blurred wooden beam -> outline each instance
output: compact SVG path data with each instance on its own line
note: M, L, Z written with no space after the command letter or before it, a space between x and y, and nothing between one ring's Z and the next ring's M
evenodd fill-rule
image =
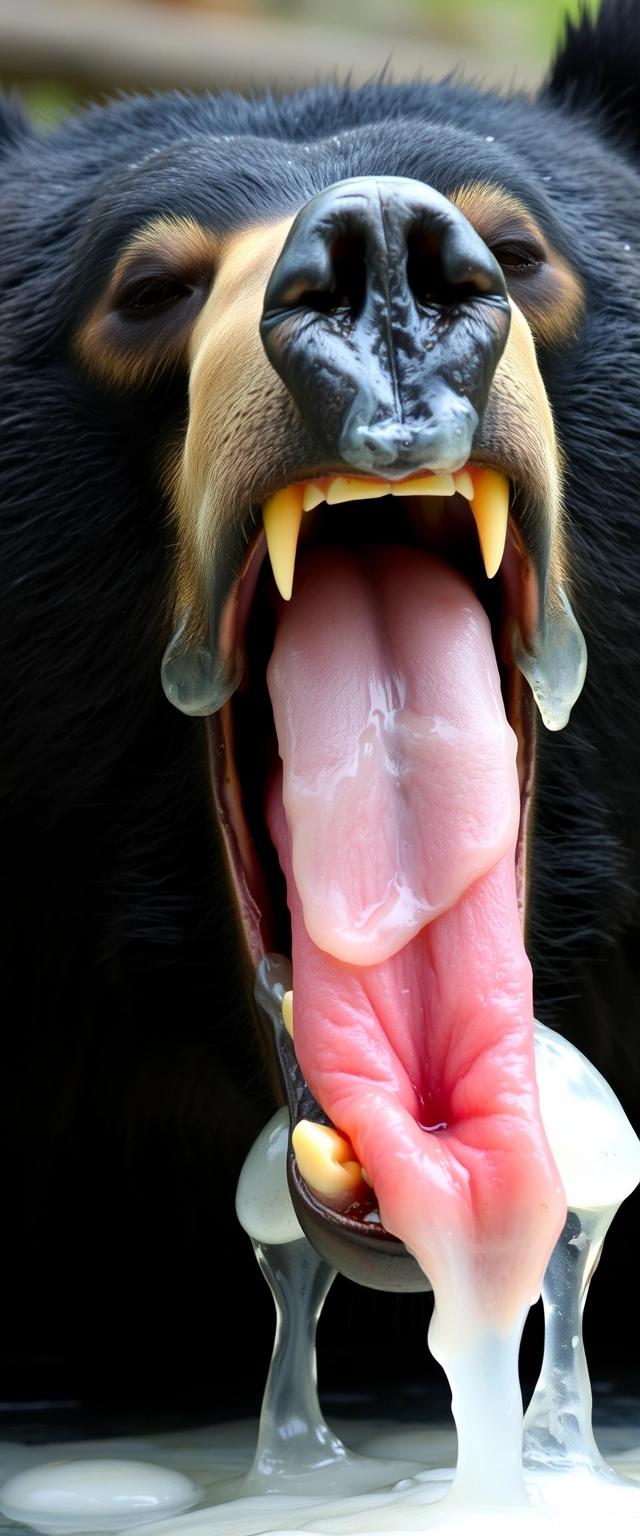
M456 47L423 37L395 36L390 32L323 27L315 23L236 15L200 7L174 6L154 0L0 0L0 79L58 79L91 94L119 88L149 90L175 87L192 90L230 88L244 92L269 85L279 92L323 80L335 72L341 80L349 73L358 85L389 65L393 79L440 78L459 66L488 85L532 87L541 79L542 62L501 52L500 39L491 39L491 48Z

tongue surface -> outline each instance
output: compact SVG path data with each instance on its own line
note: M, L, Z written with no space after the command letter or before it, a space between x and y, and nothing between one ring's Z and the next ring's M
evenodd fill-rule
M447 909L516 842L519 813L515 738L506 720L487 617L468 585L452 569L406 549L372 549L357 555L334 551L321 554L300 572L295 599L282 617L269 670L269 683L280 750L285 766L284 803L292 839L293 870L308 932L318 946L339 959L369 966L396 953L432 919Z
M506 721L488 621L470 588L457 573L415 550L321 551L299 566L293 598L279 624L268 677L284 773L268 791L268 823L287 881L292 927L296 1054L309 1086L335 1125L349 1137L375 1188L383 1223L415 1254L433 1283L443 1336L510 1326L537 1294L549 1254L565 1217L563 1195L540 1120L534 1067L531 977L520 931L515 888L514 851L519 809L514 737Z

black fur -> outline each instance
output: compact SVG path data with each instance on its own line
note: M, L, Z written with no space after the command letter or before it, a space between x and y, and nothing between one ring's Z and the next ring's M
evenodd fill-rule
M574 113L584 111L592 120L598 113L600 130L610 141L628 147L636 160L640 151L640 42L637 0L604 0L597 15L583 9L577 22L567 21L563 46L555 59L546 83L546 95Z
M11 1295L21 1372L29 1356L36 1395L48 1390L47 1370L35 1357L53 1354L52 1390L199 1398L197 1356L207 1383L215 1376L216 1340L207 1330L213 1302L245 1337L247 1372L268 1317L246 1242L232 1223L233 1187L243 1155L270 1110L270 1090L255 1057L246 978L234 934L210 801L203 727L174 712L161 693L158 667L167 635L172 538L158 472L159 451L185 417L185 380L175 374L143 395L119 400L86 380L69 346L73 330L96 295L123 240L151 214L187 210L219 227L297 206L325 184L363 171L421 177L446 193L465 179L490 179L522 196L586 285L588 310L576 340L539 356L566 460L573 593L590 652L588 682L567 730L554 737L540 729L530 934L540 1016L570 1034L606 1073L640 1124L640 941L637 888L640 847L640 515L637 504L640 413L640 8L635 0L605 0L599 18L572 26L538 101L483 93L464 83L319 87L282 100L171 95L92 108L42 139L8 106L0 119L0 753L4 1096L1 1119L15 1282ZM214 1269L222 1245L236 1277L229 1289ZM135 1384L121 1377L133 1342L140 1365ZM153 1362L160 1330L165 1354L160 1373ZM103 1241L101 1219L114 1230L115 1250ZM86 1336L91 1340L87 1380L81 1362ZM260 1380L266 1339L249 1379Z

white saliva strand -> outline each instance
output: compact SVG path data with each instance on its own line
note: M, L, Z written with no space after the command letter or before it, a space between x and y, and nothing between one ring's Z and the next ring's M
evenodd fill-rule
M583 1314L589 1288L609 1226L620 1205L640 1181L640 1143L611 1087L592 1064L569 1041L537 1022L535 1026L536 1071L543 1122L567 1197L567 1220L549 1261L542 1288L545 1323L545 1344L541 1373L524 1421L524 1463L529 1478L533 1477L546 1502L558 1513L574 1509L583 1499L604 1518L640 1517L640 1489L614 1472L602 1458L593 1434L591 1389L583 1339Z

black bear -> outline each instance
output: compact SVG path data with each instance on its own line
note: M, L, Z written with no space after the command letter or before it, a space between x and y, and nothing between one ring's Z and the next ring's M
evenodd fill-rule
M495 676L518 751L519 830L490 767L481 680L466 688L482 766L473 858L459 846L460 817L438 822L440 865L410 913L402 881L376 926L368 910L335 954L337 966L386 961L390 923L409 937L490 868L481 817L492 821L492 857L517 839L515 869L539 1016L582 1046L640 1121L638 866L640 839L640 540L635 479L640 419L640 8L635 0L604 0L598 16L572 24L538 97L499 96L463 83L318 87L280 99L171 95L94 106L41 138L9 104L2 114L0 294L1 723L4 1231L15 1371L2 1395L117 1394L210 1400L215 1384L218 1316L236 1335L246 1384L260 1381L268 1340L267 1313L232 1206L241 1159L282 1094L270 1033L253 1002L254 969L265 949L289 955L292 939L275 774L274 695L288 731L281 641L266 679L300 536L300 634L321 603L323 561L333 594L327 625L334 688L378 618L360 619L356 554L381 605L413 613L420 570L445 566L472 585L493 639ZM363 837L377 859L388 810L375 785L366 815L351 803L313 833L318 880ZM414 1352L383 1340L395 1302L376 1313L377 1359L369 1366L365 1301L349 1354L371 1373L401 1371ZM319 771L329 734L321 675L323 660L305 675L301 712L320 724L299 739ZM453 805L460 762L442 727L439 766ZM626 1340L613 1323L598 1363L626 1361ZM632 1278L611 1260L609 1288L633 1295ZM420 1122L438 1129L444 1106L421 1101ZM338 1306L331 1324L344 1351L349 1333ZM455 973L468 979L474 958L459 950ZM344 876L368 893L370 867ZM409 862L420 817L403 834Z

